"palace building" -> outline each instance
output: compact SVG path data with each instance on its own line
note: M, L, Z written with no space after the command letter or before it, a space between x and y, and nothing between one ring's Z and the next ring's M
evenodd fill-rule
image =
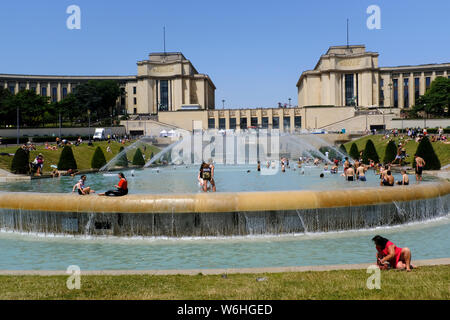
M21 90L32 90L44 96L50 97L52 101L60 101L80 84L89 80L116 80L124 91L125 95L119 99L118 104L129 114L157 114L161 111L174 111L181 110L184 106L201 110L214 109L215 101L215 87L211 79L206 74L199 74L190 61L186 59L182 53L151 53L148 60L138 62L137 76L78 76L18 75L0 74L0 87L8 89L13 93L17 93Z
M319 59L313 70L304 71L297 82L298 96L298 106L293 108L265 108L216 110L215 105L215 86L208 75L198 73L193 64L180 53L151 53L148 60L137 62L137 76L44 76L0 74L0 87L8 89L13 93L28 89L49 97L54 101L59 101L74 90L79 84L92 79L108 79L117 80L124 93L117 103L122 110L126 110L133 120L124 122L128 130L138 134L149 134L149 128L162 124L191 131L201 122L203 129L243 130L250 128L278 129L291 132L303 130L323 129L329 131L363 131L373 128L389 128L389 119L398 118L402 110L410 108L415 104L419 96L424 94L436 77L450 77L450 63L417 65L413 66L379 67L378 62L379 53L367 51L364 45L351 45L349 46L332 46Z

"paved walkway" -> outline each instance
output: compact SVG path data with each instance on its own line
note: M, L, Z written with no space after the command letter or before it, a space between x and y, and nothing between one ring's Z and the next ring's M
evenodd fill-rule
M204 275L240 274L251 274L274 273L296 272L317 271L350 270L358 270L365 269L374 264L368 263L363 264L336 265L320 266L283 267L259 268L222 269L202 269L180 270L115 270L93 271L85 271L81 270L81 275L109 275L113 276L126 275L197 275L200 273ZM28 276L34 275L41 276L50 276L67 275L66 271L0 271L0 275L19 276L27 275ZM421 260L412 261L415 266L427 266L450 265L450 258L441 258L443 259Z

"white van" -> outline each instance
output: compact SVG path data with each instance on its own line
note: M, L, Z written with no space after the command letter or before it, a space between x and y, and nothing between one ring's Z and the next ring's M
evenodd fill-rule
M111 129L100 128L96 128L95 131L93 138L95 140L106 140L109 134L111 137Z

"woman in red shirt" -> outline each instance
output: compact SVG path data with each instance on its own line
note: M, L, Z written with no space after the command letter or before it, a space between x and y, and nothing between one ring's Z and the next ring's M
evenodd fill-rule
M377 235L372 239L376 245L377 253L377 265L382 269L388 269L389 267L387 263L389 263L390 267L394 269L405 269L409 272L414 267L411 263L411 252L409 248L401 248L397 246L387 239Z
M101 196L124 196L128 194L128 190L127 181L123 173L119 173L118 175L120 180L118 184L114 187L118 189L116 190L111 190L101 194L98 195Z

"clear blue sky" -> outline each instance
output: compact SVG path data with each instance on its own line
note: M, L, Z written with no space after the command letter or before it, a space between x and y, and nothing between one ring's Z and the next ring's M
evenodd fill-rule
M129 0L125 1L89 0L24 0L18 1L3 1L0 10L0 73L75 75L135 75L137 71L136 61L148 58L148 53L163 50L162 29L166 25L167 51L181 51L192 62L199 72L209 74L216 86L216 106L222 106L221 100L226 99L226 107L270 107L291 97L294 105L297 101L297 81L303 71L313 69L320 56L332 45L346 44L346 18L350 19L350 44L365 44L368 50L380 52L379 65L384 66L450 62L450 0L425 1L421 0L342 0L314 1L292 0L264 1L242 0L207 0L177 1ZM66 8L73 4L80 6L82 13L81 30L68 30ZM368 30L366 8L373 3L381 7L381 30Z

